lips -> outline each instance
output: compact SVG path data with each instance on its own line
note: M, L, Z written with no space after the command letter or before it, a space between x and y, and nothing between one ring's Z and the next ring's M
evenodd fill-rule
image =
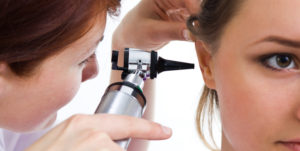
M292 151L300 151L300 141L288 141L284 142L278 142L278 143L283 145L288 148Z

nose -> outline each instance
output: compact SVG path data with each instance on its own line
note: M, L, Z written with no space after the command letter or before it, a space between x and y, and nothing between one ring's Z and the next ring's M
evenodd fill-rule
M98 64L97 57L93 57L93 59L90 59L87 63L85 67L82 72L82 80L80 81L84 82L97 76L98 72L99 72L98 68Z

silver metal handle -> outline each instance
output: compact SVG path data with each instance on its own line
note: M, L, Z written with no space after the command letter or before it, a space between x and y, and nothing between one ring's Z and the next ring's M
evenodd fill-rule
M95 112L95 114L102 113L111 114L124 115L131 116L139 118L141 118L144 112L146 104L146 101L144 96L142 92L133 84L129 82L119 82L121 83L116 83L109 86L106 91L102 98L100 103ZM128 148L130 141L130 139L123 139L125 140L120 140L114 141L126 150Z

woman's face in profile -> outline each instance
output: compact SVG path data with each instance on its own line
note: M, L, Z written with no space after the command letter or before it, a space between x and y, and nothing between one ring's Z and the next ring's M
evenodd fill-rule
M240 9L227 25L221 39L219 48L212 58L212 77L214 82L209 87L215 89L218 94L223 133L223 140L222 149L226 150L245 151L286 151L291 150L296 151L300 150L300 62L300 0L245 0Z
M47 127L55 121L57 110L69 102L74 96L79 88L81 82L85 81L95 76L98 72L97 61L94 54L96 47L103 37L106 20L106 13L103 13L98 16L89 32L57 54L46 59L40 65L31 77L25 78L19 77L13 74L9 78L4 81L0 81L0 85L3 84L0 95L1 100L0 103L0 127L16 131L30 131Z

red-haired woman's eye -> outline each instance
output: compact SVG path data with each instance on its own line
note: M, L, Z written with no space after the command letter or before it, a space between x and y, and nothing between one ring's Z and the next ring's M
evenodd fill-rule
M93 54L89 57L83 61L79 64L80 66L84 65L89 62L95 58L96 58L96 54L95 53Z

